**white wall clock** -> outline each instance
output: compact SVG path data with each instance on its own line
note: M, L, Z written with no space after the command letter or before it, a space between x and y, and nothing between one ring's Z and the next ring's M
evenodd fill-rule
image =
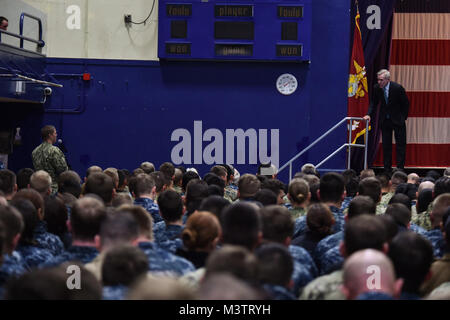
M298 83L296 78L294 75L286 73L279 76L276 82L276 87L279 92L284 95L289 95L295 92L298 86Z

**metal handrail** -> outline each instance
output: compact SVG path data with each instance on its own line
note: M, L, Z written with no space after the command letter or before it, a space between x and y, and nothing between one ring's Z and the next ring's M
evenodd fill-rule
M20 17L20 24L19 26L20 34L13 33L5 30L0 29L0 35L4 34L20 39L20 48L23 49L24 44L24 40L34 43L38 45L38 49L37 51L41 52L41 48L45 46L45 42L42 39L42 23L40 18L30 15L26 13L22 13ZM39 39L37 40L27 37L23 36L23 21L25 16L33 19L38 21L39 28L38 33L39 31ZM0 41L1 41L1 37L0 37Z
M349 126L348 126L350 134L349 135L349 141L341 146L323 160L316 165L316 168L320 167L324 163L340 151L345 147L348 147L349 152L348 157L347 169L350 169L350 165L351 147L361 147L365 148L364 163L364 169L368 168L367 167L367 151L368 135L367 137L369 120L359 117L345 117L339 122L325 133L314 141L307 147L300 152L283 165L277 172L280 172L289 166L289 183L292 178L292 163L298 158L327 136L346 121L350 120ZM352 139L351 120L362 120L366 122L366 133L364 138L365 140L364 145L351 143Z

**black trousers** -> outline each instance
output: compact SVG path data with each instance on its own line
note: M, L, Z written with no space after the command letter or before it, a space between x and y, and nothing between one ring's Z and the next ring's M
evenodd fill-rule
M382 133L383 155L384 168L387 170L391 170L392 164L392 133L394 130L394 134L396 143L396 158L397 168L404 169L405 158L406 150L406 126L404 122L402 126L394 125L390 119L385 119L381 126Z

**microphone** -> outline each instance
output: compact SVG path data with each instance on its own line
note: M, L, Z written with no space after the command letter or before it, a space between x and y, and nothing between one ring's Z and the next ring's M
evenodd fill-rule
M64 144L62 139L59 139L57 140L58 144L58 148L60 148L60 149L63 153L67 153L67 149Z

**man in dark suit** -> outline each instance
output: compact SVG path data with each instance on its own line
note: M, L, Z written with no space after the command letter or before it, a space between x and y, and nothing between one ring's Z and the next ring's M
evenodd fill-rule
M400 84L390 81L390 71L383 69L377 73L377 80L378 84L375 85L367 115L363 118L369 120L376 115L377 107L380 102L379 121L382 132L384 169L391 172L392 146L392 131L394 131L396 146L397 169L404 169L406 149L406 127L405 122L408 116L409 106L409 101L404 89Z

